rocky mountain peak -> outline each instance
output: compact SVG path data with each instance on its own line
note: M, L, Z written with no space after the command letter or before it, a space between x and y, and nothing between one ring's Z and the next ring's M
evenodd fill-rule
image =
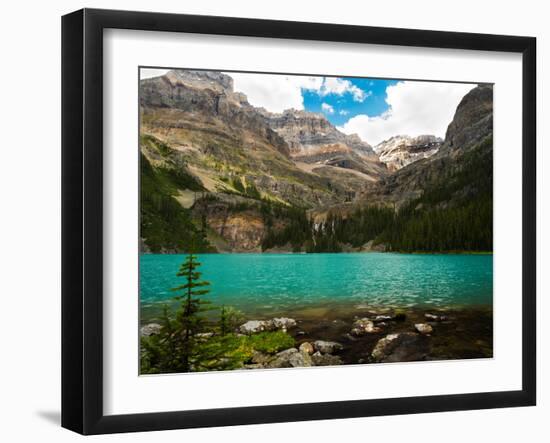
M302 110L288 109L281 113L265 113L264 115L270 126L285 139L291 148L291 153L296 156L304 156L315 155L322 151L327 153L327 150L338 151L355 151L361 155L376 155L369 144L361 140L357 134L351 135L347 135L340 132L323 114L310 112Z
M378 154L381 161L386 164L389 170L395 171L413 162L423 158L427 158L437 153L444 140L433 135L420 135L415 137L411 137L407 135L398 135L390 138L378 144L374 149Z
M262 114L257 112L255 108L248 103L246 95L240 92L234 92L234 85L233 80L229 75L219 72L210 71L172 70L162 76L142 80L140 86L140 103L145 112L151 115L166 109L171 109L174 116L178 114L177 126L190 125L207 127L217 125L222 122L228 127L235 137L243 139L250 143L254 140L260 143L266 143L284 155L289 157L289 149L284 139L268 126ZM150 117L152 123L154 117Z
M233 80L230 76L220 72L212 71L180 70L171 70L162 77L174 86L185 86L203 89L210 89L219 92L233 93L234 85Z
M445 139L444 149L456 150L457 149L465 149L478 143L486 137L487 133L492 133L493 109L493 85L479 85L466 94L458 105L454 118L447 128Z

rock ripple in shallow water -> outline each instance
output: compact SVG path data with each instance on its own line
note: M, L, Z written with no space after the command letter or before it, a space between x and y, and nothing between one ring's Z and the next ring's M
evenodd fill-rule
M357 337L372 333L377 333L381 331L381 328L374 325L374 322L366 318L356 320L353 324L350 334Z

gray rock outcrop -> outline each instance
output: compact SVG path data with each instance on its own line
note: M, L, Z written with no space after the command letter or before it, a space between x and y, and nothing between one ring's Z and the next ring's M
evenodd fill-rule
M314 342L314 346L315 350L323 354L331 354L337 351L343 350L343 346L339 343L331 341L318 340Z
M390 334L378 341L371 354L373 361L381 363L396 362L405 362L423 360L428 356L430 347L429 342L429 337L420 334L408 332L400 333Z

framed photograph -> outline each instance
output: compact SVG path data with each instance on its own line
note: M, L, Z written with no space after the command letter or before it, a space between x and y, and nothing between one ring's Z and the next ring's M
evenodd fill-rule
M535 151L535 38L231 18L84 9L62 17L62 171L63 175L62 426L83 434L92 434L522 406L536 404Z

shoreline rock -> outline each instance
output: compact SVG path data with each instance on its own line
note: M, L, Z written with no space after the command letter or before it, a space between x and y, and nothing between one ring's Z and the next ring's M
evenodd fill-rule
M141 336L145 336L146 337L160 334L161 329L161 325L157 323L150 323L141 327L140 332Z
M373 321L372 321L367 318L357 319L352 325L352 328L350 332L351 335L357 337L373 333L377 333L381 331L381 327L375 326Z
M423 360L428 356L430 348L427 336L411 332L403 332L388 335L377 342L371 354L373 361L378 363L401 362L418 361Z
M274 318L271 320L273 325L275 329L279 329L285 331L291 328L296 327L297 323L295 319L284 317L280 317L282 318Z
M311 367L313 364L312 360L309 354L299 351L295 348L290 348L276 354L265 366L267 368L279 368L302 367Z
M270 320L250 320L246 322L239 327L239 331L243 334L247 334L248 335L261 332L281 330L285 332L289 329L296 327L297 323L295 319L284 317L274 318Z
M255 320L250 320L240 326L239 330L241 333L249 335L255 333L267 331L271 329L272 325L271 321Z
M308 342L303 342L299 347L299 351L307 353L308 355L312 355L315 351L313 346L312 344Z
M318 351L311 356L311 358L315 366L329 366L342 365L343 363L341 357L330 354L322 354Z
M339 343L331 341L320 340L316 340L313 345L316 351L321 353L322 354L331 354L337 351L339 351L343 349L343 345Z
M421 334L430 334L433 332L433 328L430 324L426 323L418 323L414 325L414 326L417 332L418 332Z

